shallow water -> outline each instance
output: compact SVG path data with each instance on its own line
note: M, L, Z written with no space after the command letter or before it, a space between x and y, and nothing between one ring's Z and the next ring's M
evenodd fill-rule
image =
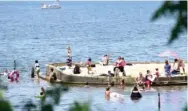
M124 101L120 101L116 99L114 99L106 100L104 96L105 87L101 87L97 86L97 87L92 86L88 88L84 88L83 86L70 86L70 88L68 92L62 93L61 100L60 104L54 108L56 109L54 110L61 111L67 111L74 101L85 102L90 102L92 111L121 111L127 109L131 111L145 111L143 110L157 111L158 109L158 92L160 92L161 98L161 111L179 111L185 106L187 97L187 87L185 86L162 87L154 87L150 90L152 91L143 92L142 95L143 96L140 100L136 101L132 101L130 98L130 94L132 87L125 87L125 89L121 89L117 87L113 87L111 90L112 92L116 92L121 94L125 96ZM34 101L33 102L38 104L40 100L34 97L39 94L40 90L40 86L42 86L46 88L46 89L51 87L52 86L42 80L38 83L35 79L35 81L31 80L28 79L28 82L26 82L12 83L8 84L8 89L5 93L5 97L12 103L14 108L15 108L15 111L20 111L24 109L23 104L30 100Z
M4 81L8 86L8 90L5 91L5 95L6 99L10 100L16 110L17 111L22 110L22 104L31 99L36 102L39 101L34 96L38 94L41 86L48 87L47 83L40 81L40 84L30 79L30 75L31 67L36 59L38 59L41 65L41 71L45 73L45 64L55 62L64 62L66 59L66 49L67 43L71 45L74 61L84 61L91 56L93 61L99 61L104 54L109 54L113 61L119 56L125 57L125 60L130 62L135 61L139 62L142 61L164 61L165 58L158 57L159 53L167 49L170 49L176 52L182 58L186 61L186 52L187 44L185 40L186 34L169 46L166 45L171 26L173 26L174 21L171 19L161 19L155 22L149 22L153 11L160 6L161 2L61 2L62 9L56 10L41 10L40 8L41 2L0 2L0 62L0 72L5 68L12 69L13 67L13 60L17 60L17 68L20 72L20 83L7 83L6 78ZM103 96L104 91L103 87L96 88L92 87L89 92L85 91L85 89L78 87L71 87L70 91L62 96L60 106L55 107L58 110L66 110L74 100L87 100L89 94L92 101L92 109L95 111L102 110L109 111L116 110L116 111L128 109L129 110L157 110L157 93L145 94L141 100L137 102L132 102L129 98L128 92L129 88L124 91L116 89L113 89L120 93L125 94L125 101L122 103L110 101L106 101ZM168 87L161 91L161 104L162 111L170 110L173 111L178 111L184 106L186 99L187 87L180 87L174 88Z

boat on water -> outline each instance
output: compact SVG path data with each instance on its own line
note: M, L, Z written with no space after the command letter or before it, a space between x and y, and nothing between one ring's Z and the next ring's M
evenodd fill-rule
M133 64L133 66L125 66L127 67L131 67L129 68L130 72L131 73L126 76L121 76L109 77L107 72L110 70L113 70L114 65L102 66L99 64L95 64L95 67L91 68L93 69L93 73L92 74L88 74L87 71L87 67L83 66L81 66L81 73L79 74L73 74L73 68L76 63L70 68L65 64L67 63L54 63L52 64L48 64L46 67L46 76L40 76L41 79L51 82L49 77L52 72L51 71L53 68L53 73L55 73L57 77L57 80L53 82L56 82L54 83L73 84L84 84L87 82L91 85L109 85L109 83L113 83L115 85L119 85L121 80L124 79L126 85L135 85L136 83L135 78L137 77L131 76L130 75L130 74L134 73L130 71L133 70L133 71L139 67L141 67L137 64ZM187 75L178 75L170 78L170 81L167 77L163 76L159 77L158 81L154 81L151 86L161 86L180 85L187 85ZM145 63L147 64L141 64L143 68L144 67L148 65L152 65L153 64L149 64ZM162 64L154 64L157 65L164 65Z
M60 9L61 7L60 3L59 5L59 0L57 0L57 1L51 4L42 4L41 9Z

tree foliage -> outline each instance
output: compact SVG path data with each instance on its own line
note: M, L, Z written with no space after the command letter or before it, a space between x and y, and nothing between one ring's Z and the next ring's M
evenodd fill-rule
M180 36L181 33L186 32L187 34L187 1L165 1L160 8L156 10L151 19L153 21L161 17L162 16L172 16L176 18L176 22L173 28L172 28L170 36L169 41L168 43L170 44L171 43Z
M90 111L90 109L89 105L90 107L89 103L82 103L74 102L73 106L71 107L70 107L69 111Z

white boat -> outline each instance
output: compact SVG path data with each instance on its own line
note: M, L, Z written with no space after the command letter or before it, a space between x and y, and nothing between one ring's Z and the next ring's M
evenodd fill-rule
M61 7L59 3L59 0L58 0L52 4L42 4L41 9L60 9Z

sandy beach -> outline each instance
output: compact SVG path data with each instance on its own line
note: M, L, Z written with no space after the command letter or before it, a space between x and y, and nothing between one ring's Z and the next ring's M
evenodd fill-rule
M128 65L124 67L125 71L127 76L136 77L139 75L139 71L140 73L141 71L144 76L146 74L146 70L150 70L153 75L155 73L155 69L158 68L159 70L160 76L165 76L164 67L164 63L133 63L133 65L132 66L128 66ZM114 72L113 71L114 66L113 65L103 66L99 64L96 64L96 67L92 68L92 70L93 74L87 74L87 69L86 67L82 67L81 70L81 74L74 74L76 76L98 76L102 74L107 74L108 71ZM61 71L61 68L65 68L65 70L63 70L63 73L71 75L73 75L73 71L74 66L71 68L66 67L68 66L58 66L58 67ZM185 65L185 71L187 74L188 65L186 62ZM182 67L180 70L182 74L183 72ZM172 62L171 64L170 62L171 66L172 68L173 66Z

